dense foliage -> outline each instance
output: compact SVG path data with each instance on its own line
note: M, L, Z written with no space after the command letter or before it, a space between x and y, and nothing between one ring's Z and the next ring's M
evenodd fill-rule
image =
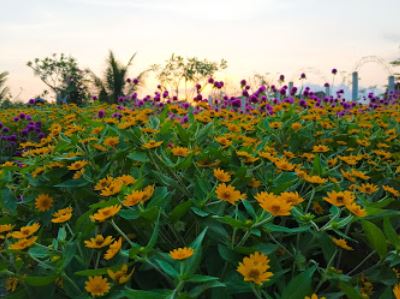
M0 177L0 278L8 298L87 298L94 295L109 298L277 298L287 299L320 298L399 298L400 248L399 228L400 166L400 105L393 96L391 100L372 99L369 105L348 103L332 98L318 99L310 94L268 101L265 87L252 94L244 93L242 97L197 102L195 106L179 101L164 103L148 98L141 100L128 98L119 105L92 104L85 107L42 105L0 111L2 133Z

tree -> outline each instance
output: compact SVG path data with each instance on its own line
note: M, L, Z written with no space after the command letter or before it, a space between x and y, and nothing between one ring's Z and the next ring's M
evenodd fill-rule
M132 55L127 64L123 65L116 60L114 53L110 50L107 62L107 66L104 74L104 78L102 79L91 72L95 87L96 87L99 100L102 101L112 103L116 103L119 97L122 97L130 94L137 88L137 84L128 85L127 82L128 71L136 55L136 53ZM140 82L143 77L148 70L144 70L135 78Z
M72 56L66 57L63 53L59 55L54 54L50 57L46 57L42 59L35 58L33 62L29 61L26 65L33 69L35 75L39 76L43 83L51 89L55 94L57 103L71 103L82 104L88 97L88 89L86 84L87 82L86 76L88 72L80 69L76 60Z
M179 96L179 91L181 86L184 85L185 94L187 97L187 90L191 87L187 84L200 83L212 76L218 71L227 67L227 61L223 59L219 62L212 62L206 59L201 60L195 57L187 58L186 59L178 55L172 54L171 58L167 60L165 66L161 68L159 65L152 66L154 70L158 71L158 78L165 88L169 88L171 92L175 93L176 96Z
M10 89L5 85L7 80L7 78L9 74L8 72L1 72L0 75L0 102L5 100L9 100L10 96L11 97L10 93Z
M391 62L389 63L391 64L395 67L400 67L400 58ZM394 75L397 81L400 81L400 73L395 73Z

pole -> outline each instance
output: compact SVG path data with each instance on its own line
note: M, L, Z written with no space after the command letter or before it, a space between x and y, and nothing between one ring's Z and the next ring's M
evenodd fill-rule
M358 99L358 95L359 89L358 91L359 85L359 83L358 72L353 72L352 75L352 101L357 101Z

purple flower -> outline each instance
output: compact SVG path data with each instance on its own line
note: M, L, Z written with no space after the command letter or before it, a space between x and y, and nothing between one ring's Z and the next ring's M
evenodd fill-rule
M98 118L104 118L105 114L105 112L102 108L102 110L99 110L98 113Z
M333 68L331 71L332 74L334 75L338 74L336 73L338 72L336 68Z
M304 73L303 72L300 76L301 81L302 79L306 79L306 74Z
M279 77L279 81L284 82L285 80L285 76L284 75L280 75Z

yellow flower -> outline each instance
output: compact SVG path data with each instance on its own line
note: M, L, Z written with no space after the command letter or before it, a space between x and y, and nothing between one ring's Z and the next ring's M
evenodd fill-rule
M337 158L334 158L330 159L326 162L328 162L328 166L331 167L335 166L337 164L338 160Z
M303 202L305 200L296 192L284 192L280 194L280 198L284 200L288 203L293 206L297 205Z
M72 216L72 207L66 207L68 208L61 209L54 213L53 213L51 222L56 223L62 223L66 222L70 220Z
M215 138L216 141L224 147L222 148L230 147L228 146L232 145L232 141L229 139L223 136L219 136Z
M110 289L110 285L107 280L108 279L101 277L103 276L90 276L88 280L85 283L85 290L93 296L102 296L108 293Z
M14 243L9 246L9 249L12 250L23 250L33 245L37 239L38 238L37 236L33 236L32 238L26 239L27 238L20 239Z
M367 180L371 178L360 171L358 171L354 169L351 170L351 175L355 176L355 177L365 180Z
M171 150L171 151L174 156L178 156L185 157L188 155L189 155L190 151L188 148L184 147L173 147Z
M400 299L400 283L396 284L393 288L393 293L395 297L395 299Z
M392 187L385 185L382 188L387 192L392 194L392 195L396 197L400 197L400 192L395 189Z
M286 171L293 171L295 169L295 165L291 164L290 162L285 159L276 159L274 162L275 166L281 170Z
M372 184L368 183L362 183L358 188L359 191L363 193L369 194L369 195L374 193L379 190L378 189L377 185Z
M72 178L75 180L79 179L80 178L81 178L84 173L85 169L81 169L81 170L75 172Z
M351 251L354 249L348 245L346 240L344 239L339 239L332 237L331 238L335 245L341 248L346 250Z
M349 205L354 202L355 198L355 197L353 193L349 191L342 191L336 192L338 191L327 192L327 197L324 197L323 199L333 205L338 207L346 205L346 206Z
M126 196L125 195L125 200L121 203L125 206L126 206L130 207L138 204L143 201L145 194L143 191L134 191Z
M350 212L359 217L365 217L367 214L366 210L364 209L360 206L353 202L347 205L346 206L346 207Z
M231 179L231 175L227 172L219 168L215 169L214 168L213 174L216 179L221 182L225 183L230 181Z
M5 283L5 287L8 292L14 292L16 290L18 283L18 278L16 277L10 277L6 279Z
M115 205L99 209L96 213L89 217L93 222L97 221L99 222L103 222L109 218L113 217L115 215L120 211L121 207L122 206L118 204L116 205Z
M50 196L46 194L41 194L35 198L35 208L41 212L43 212L47 211L52 208L53 202L53 198Z
M236 190L233 186L222 183L217 186L216 190L216 194L217 198L221 200L226 201L233 205L244 197L239 190Z
M314 202L312 206L313 209L315 213L319 215L323 214L324 210L324 208L319 204L321 203L315 202Z
M150 149L158 147L163 143L163 141L159 141L151 140L150 141L144 144L143 145L142 147L146 149Z
M18 239L21 239L26 238L32 235L40 228L40 224L36 223L33 224L28 226L21 227L19 231L15 231L11 233L11 237Z
M305 298L303 299L326 299L326 298L325 296L321 297L318 297L318 295L314 293L315 294L313 294L310 296L305 296Z
M1 224L0 227L0 233L2 233L7 232L12 230L14 226L10 224Z
M317 184L322 184L327 182L327 179L324 179L318 176L314 176L306 175L302 178L306 181L310 183Z
M123 264L120 270L116 271L115 272L109 269L108 268L107 273L111 279L119 284L123 284L129 281L134 271L134 268L128 275L128 266L125 264Z
M282 124L281 122L270 122L269 125L272 129L277 129L281 128Z
M110 185L102 189L100 193L103 196L108 197L106 196L111 196L119 193L121 190L123 186L123 183L119 180L113 180Z
M86 240L84 241L85 245L85 247L93 249L99 249L105 247L109 245L113 242L113 238L112 236L108 236L105 238L101 235L99 234L94 237L95 238L90 238L90 240Z
M258 180L254 178L252 178L250 182L249 181L248 186L252 187L253 188L257 188L261 186L261 181Z
M134 184L136 181L137 180L133 177L129 175L124 175L120 176L114 179L116 180L120 180L123 184L124 185L128 186Z
M114 147L118 145L120 141L119 138L120 137L107 137L104 141L103 143L105 146Z
M324 145L317 145L313 146L313 152L316 153L324 153L329 151L330 150L329 147L328 147Z
M271 215L276 216L286 216L290 215L293 206L279 196L276 195L271 193L264 192L260 192L255 195L255 199L259 202L259 204L264 210L268 211Z
M94 189L98 191L100 191L108 187L113 183L114 179L112 177L108 176L107 177L100 180L98 182L95 186Z
M150 185L146 186L143 190L144 194L144 196L142 200L144 202L148 201L152 196L154 193L155 189L155 185L153 184L154 185Z
M248 257L245 257L242 262L240 262L236 270L244 277L244 281L248 282L252 282L256 284L260 285L269 280L273 276L273 272L266 272L270 269L269 262L269 257L259 252L255 252Z
M82 161L77 161L68 166L68 169L71 170L79 170L86 166L89 162L85 160L80 160Z
M302 124L298 122L296 122L292 124L291 127L293 130L298 130L302 128Z
M107 260L109 260L113 258L120 250L122 246L122 237L119 237L119 239L110 244L109 248L104 255L104 259Z
M172 259L173 258L175 260L183 260L188 258L192 256L194 252L194 251L192 248L188 247L184 247L182 248L178 248L170 251L169 253Z

